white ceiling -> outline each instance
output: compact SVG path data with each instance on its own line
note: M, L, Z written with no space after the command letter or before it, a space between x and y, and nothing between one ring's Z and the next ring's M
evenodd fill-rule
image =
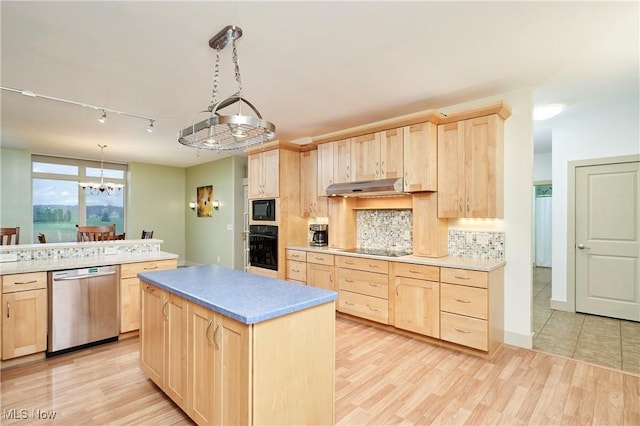
M154 133L145 132L148 122L133 117L109 115L106 124L97 123L100 111L1 91L2 146L27 149L31 152L94 159L100 158L98 144L107 144L105 160L143 162L184 167L220 158L215 152L194 150L177 143L176 132L208 116L201 113L211 102L215 53L207 44L210 38L229 23L242 27L244 34L237 43L244 94L277 129L277 140L292 140L430 108L437 108L526 87L534 88L535 103L567 102L567 117L587 98L638 90L639 2L236 2L106 2L4 2L0 2L1 26L1 85L156 118ZM220 95L225 97L238 90L232 73L231 48L222 51ZM549 150L552 121L562 119L562 115L536 127L536 151Z

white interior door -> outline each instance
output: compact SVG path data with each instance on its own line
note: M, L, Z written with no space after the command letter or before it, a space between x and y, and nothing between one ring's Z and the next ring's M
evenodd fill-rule
M640 162L623 163L580 167L576 167L576 204L575 208L576 262L576 311L636 321L640 321L640 265L639 261L640 203Z

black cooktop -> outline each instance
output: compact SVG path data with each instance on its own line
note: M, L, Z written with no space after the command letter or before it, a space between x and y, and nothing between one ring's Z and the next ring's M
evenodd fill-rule
M346 249L342 250L342 251L360 254L376 256L399 257L413 254L409 251L386 249L359 248L355 248L353 249Z

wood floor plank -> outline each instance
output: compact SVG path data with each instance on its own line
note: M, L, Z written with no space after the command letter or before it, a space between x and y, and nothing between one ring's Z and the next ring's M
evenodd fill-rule
M340 425L493 424L516 425L534 424L555 425L588 425L597 424L640 425L640 376L600 367L572 359L507 346L490 361L405 336L397 335L338 317L336 321L336 423ZM139 367L138 339L134 337L119 342L47 359L28 365L5 368L0 375L0 424L7 425L34 423L34 410L57 413L53 424L67 425L192 425L192 421L144 375ZM27 410L30 422L9 417L14 410Z

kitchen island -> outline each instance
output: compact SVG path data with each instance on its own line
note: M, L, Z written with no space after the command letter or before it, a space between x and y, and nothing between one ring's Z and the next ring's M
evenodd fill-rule
M140 359L142 370L198 424L334 424L335 306L337 293L211 265L137 274L142 283L142 312L140 336Z

